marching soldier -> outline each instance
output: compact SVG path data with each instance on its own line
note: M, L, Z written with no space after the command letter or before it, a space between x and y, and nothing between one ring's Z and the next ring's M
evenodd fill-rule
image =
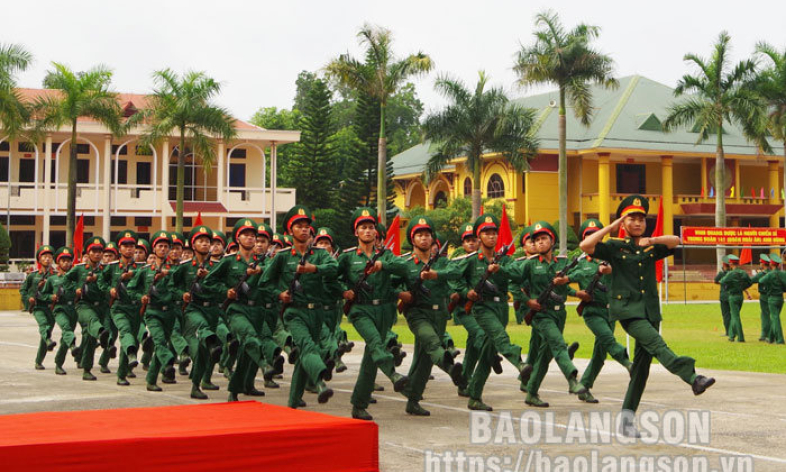
M595 341L592 355L580 381L587 388L587 392L579 395L580 400L589 403L598 403L590 391L604 364L607 354L618 362L630 372L631 364L625 347L618 343L614 336L615 322L610 321L608 310L608 293L601 288L600 284L607 290L611 282L611 267L606 264L600 264L597 260L587 256L579 262L576 268L568 274L571 282L578 282L580 289L592 298L590 302L581 303L582 312L578 315L583 317L585 323L595 337ZM590 219L581 224L579 233L582 239L603 228L602 222L595 219ZM594 290L590 293L594 281Z
M211 360L209 365L206 369L203 380L207 383L211 383L212 374L216 364L219 364L219 373L225 373L227 378L230 377L236 358L239 343L230 332L226 311L219 309L219 318L216 333L222 344L223 350L220 358L217 363ZM227 238L225 234L219 230L213 230L213 237L210 252L211 261L215 264L221 261L225 254L225 250Z
M143 264L146 264L148 256L151 252L151 248L149 243L146 239L138 238L137 241L137 245L135 249L134 256L135 262Z
M714 283L720 285L719 296L722 319L724 330L724 336L729 336L729 328L731 313L729 305L728 294L724 286L720 284L720 282L730 269L727 258L724 256L722 263L722 269L715 275Z
M715 379L695 374L695 360L689 357L678 356L668 347L658 331L661 319L655 270L655 262L673 254L673 250L680 242L679 237L671 235L647 238L643 237L646 227L646 215L650 204L643 196L633 195L622 200L617 210L617 219L610 225L591 234L581 242L580 247L588 255L609 262L612 268L612 277L610 289L610 321L619 320L624 330L636 340L636 344L630 382L622 407L624 414L620 432L626 436L640 437L634 424L633 419L645 388L651 362L654 356L670 372L678 376L685 382L691 385L694 394L699 395L715 383ZM601 242L606 235L618 232L621 225L625 230L627 238L612 238L606 242Z
M107 344L107 348L104 348L98 362L101 373L112 373L108 366L109 360L117 357L117 347L115 346L118 336L118 331L111 316L109 304L100 306L101 320L105 330L109 330L109 338ZM113 241L108 241L105 246L102 258L103 269L101 273L103 274L111 263L117 261L119 255L117 246ZM110 292L101 286L101 282L102 276L99 276L99 288L105 295Z
M185 376L189 374L187 369L191 362L188 351L189 342L184 338L182 327L184 323L183 316L183 299L179 296L174 298L175 322L172 332L171 339L172 348L174 348L179 374ZM178 267L180 262L184 260L182 256L185 244L185 238L181 233L173 232L170 234L172 241L172 246L169 255L169 264L173 267Z
M734 255L727 255L726 258L731 268L720 281L720 285L725 288L728 295L728 300L730 311L730 317L728 334L730 342L734 342L736 338L737 342L745 342L741 321L740 314L743 302L743 291L752 285L752 281L746 272L739 268L739 258Z
M343 298L342 299L343 288L334 277L324 285L320 295L323 305L321 314L322 320L322 331L320 337L320 346L323 356L333 358L336 372L342 372L346 370L346 366L341 360L341 356L350 350L342 335L343 331L340 327L341 318L343 314L341 310ZM333 259L337 259L337 250L334 250L334 242L335 238L332 229L325 227L321 227L316 230L314 245L325 250Z
M41 297L41 293L48 278L55 273L52 265L54 252L54 248L49 245L43 245L36 251L36 260L40 266L39 270L29 273L20 289L21 297L25 310L32 313L38 325L40 338L35 363L35 370L44 370L43 361L47 351L51 351L55 348L57 343L50 338L55 324L54 315L47 304Z
M769 343L784 344L784 337L781 324L780 315L783 304L783 294L786 290L786 273L778 268L782 261L779 255L771 254L770 259L771 271L763 279L767 285L768 289L768 302L770 318L769 331L767 338Z
M762 253L760 256L760 270L752 278L752 283L758 284L759 301L760 309L761 333L759 341L766 341L769 334L770 326L770 318L768 302L768 289L767 284L762 282L763 279L769 271L770 257L766 254Z
M40 301L45 304L49 304L61 333L60 346L55 354L56 375L66 375L63 365L69 348L76 362L78 362L82 355L81 349L76 346L76 338L74 332L79 318L74 307L75 293L66 279L66 275L71 269L74 256L73 249L66 247L60 247L55 254L56 273L48 277L41 292Z

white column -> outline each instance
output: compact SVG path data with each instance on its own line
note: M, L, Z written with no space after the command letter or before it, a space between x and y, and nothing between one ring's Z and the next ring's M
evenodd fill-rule
M162 196L160 200L161 208L161 229L166 230L168 226L167 221L167 216L170 212L169 203L169 172L170 150L168 139L165 139L162 148L162 174L161 184L162 190Z
M270 224L274 231L276 227L276 211L277 175L277 146L274 141L271 145L271 211Z
M51 163L52 149L52 139L51 134L47 134L45 142L44 163L44 186L43 197L44 201L43 208L43 229L42 240L43 244L49 244L50 240L50 180L52 161Z
M103 187L101 191L103 223L102 227L103 238L107 241L109 241L111 231L110 218L110 199L111 171L112 154L111 149L112 135L106 135L104 143L103 174Z
M224 194L223 196L226 176L225 175L225 161L227 161L225 144L223 140L219 139L217 146L217 194L216 201L221 202L225 201Z

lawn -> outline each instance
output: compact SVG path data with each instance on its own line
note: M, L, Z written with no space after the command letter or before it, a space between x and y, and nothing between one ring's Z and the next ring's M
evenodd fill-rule
M695 357L697 369L716 369L776 373L786 373L786 345L772 345L758 341L760 333L759 303L745 303L742 312L742 323L747 343L731 343L724 337L719 304L663 305L662 335L675 354ZM564 338L569 343L577 340L581 346L576 355L579 359L591 357L594 338L575 310L575 306L569 306ZM517 324L511 308L508 331L513 343L523 346L526 353L530 335L530 327ZM414 338L400 314L398 322L393 329L403 344L413 344ZM448 330L457 345L463 348L466 340L466 331L460 326L455 326L451 320L448 324ZM625 345L627 336L618 324L615 333L619 342ZM359 335L346 321L343 326L348 332L351 339L360 340ZM633 349L633 340L631 340L631 352Z

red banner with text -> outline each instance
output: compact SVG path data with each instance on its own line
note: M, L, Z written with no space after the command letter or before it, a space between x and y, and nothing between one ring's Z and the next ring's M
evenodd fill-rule
M725 228L707 227L681 227L682 244L687 246L694 245L719 245L740 246L744 245L761 246L775 246L786 245L786 229L778 228L750 228L729 227Z

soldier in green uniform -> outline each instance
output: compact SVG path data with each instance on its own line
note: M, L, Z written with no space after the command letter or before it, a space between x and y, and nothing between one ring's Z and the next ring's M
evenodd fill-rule
M320 337L320 346L323 356L328 356L334 360L336 372L342 372L346 370L346 366L341 360L341 356L348 351L348 344L339 339L341 331L340 326L343 301L342 295L343 289L335 278L328 281L323 287L320 295L323 305L321 314L322 320L322 331ZM316 246L322 248L330 254L332 258L337 259L337 251L334 247L335 236L332 230L326 227L321 227L316 230L314 242Z
M204 381L211 384L212 374L216 364L219 364L219 373L225 373L228 379L236 359L239 342L235 340L229 329L228 321L226 317L226 312L219 308L219 318L216 333L222 345L222 353L218 363L211 360L204 373ZM213 237L210 249L210 256L212 263L217 264L224 257L227 238L225 234L219 230L213 230Z
M532 366L526 365L521 358L521 346L512 344L506 330L509 317L508 296L509 281L514 273L510 271L512 258L503 254L498 263L494 263L499 224L498 219L492 215L481 215L474 224L474 232L480 243L478 253L462 261L464 268L460 286L460 294L473 302L470 313L476 320L485 333L478 363L469 382L468 391L469 395L468 408L472 410L481 410L492 411L491 407L482 402L482 395L484 387L498 353L514 365L522 378L528 377L532 371ZM480 293L475 289L487 272L490 274L487 280L495 287L497 291L484 290Z
M578 371L571 360L562 334L567 316L564 301L567 295L576 296L588 301L589 297L586 293L576 292L568 284L570 280L566 275L558 276L558 272L562 271L568 263L567 259L554 257L553 248L556 238L556 232L549 223L542 221L534 224L531 230L531 236L538 252L538 257L526 260L518 268L513 280L519 280L522 287L522 300L534 314L532 321L533 332L539 337L540 341L532 374L527 385L527 396L525 402L529 405L537 407L549 407L548 403L539 398L539 388L544 378L551 360L555 359L569 385L569 394L583 394L587 392L586 387L577 378ZM553 281L554 285L552 290L562 301L549 298L545 305L539 303L538 299L544 291L549 289Z
M386 348L394 357L394 364L396 367L400 366L407 354L403 349L403 344L398 341L398 334L394 332L392 328L398 321L398 314L395 303L387 303L385 305L388 316L392 317L392 322L384 340ZM387 230L381 223L376 223L376 246L379 250L383 247L387 238ZM375 384L375 391L384 391L384 387Z
M716 275L714 279L714 283L720 285L719 296L722 319L724 330L724 336L729 336L729 327L731 314L729 305L728 294L723 285L720 284L721 279L727 274L730 269L727 258L723 257L722 268Z
M778 267L782 262L780 256L771 253L770 258L771 271L762 279L767 285L768 289L768 302L770 318L769 331L767 338L768 343L784 344L784 337L780 317L781 310L783 305L783 293L786 292L786 273Z
M102 262L105 266L113 262L118 260L119 255L117 245L112 241L108 241L104 247L104 251L102 255Z
M143 365L143 369L147 371L153 351L153 343L148 334L144 318L140 318L139 330L138 337L138 341L141 345L143 354L139 361ZM148 241L142 238L137 238L137 244L134 255L136 263L141 267L148 264L148 258L151 254L152 250ZM130 369L128 377L134 379L133 369Z
M422 407L420 403L433 365L436 365L450 376L456 386L460 389L466 388L466 381L462 375L463 364L454 362L454 356L442 346L442 338L449 315L446 304L449 290L448 281L460 279L463 269L457 264L451 264L444 258L439 259L427 270L423 269L431 258L434 239L434 229L429 217L422 216L411 219L407 231L407 239L413 248L412 255L407 260L408 275L406 279L407 290L398 295L405 308L403 313L410 329L415 337L414 355L409 372L409 384L402 392L408 400L405 410L408 414L419 416L429 416L430 412Z
M135 248L134 255L134 259L136 263L146 264L147 258L151 251L150 243L145 239L141 238L137 238L137 244Z
M300 407L306 383L310 382L316 386L319 404L326 403L334 393L325 383L331 376L334 363L332 357L321 355L320 338L322 330L322 312L324 304L323 287L335 279L338 269L338 264L325 249L308 244L311 240L311 214L308 209L300 205L295 205L284 215L284 226L293 239L292 249L279 251L266 267L259 286L272 296L279 299L284 305L283 317L285 326L292 335L294 344L298 348L299 354L295 363L288 404L292 408Z
M360 207L352 214L352 229L358 240L358 247L345 250L338 259L339 275L347 290L343 294L345 299L354 301L348 314L348 318L363 339L366 345L357 380L351 399L353 407L351 416L356 419L373 420L367 409L378 369L390 379L396 392L402 391L407 385L409 378L395 371L393 355L385 349L384 340L393 323L390 311L386 305L392 305L395 317L395 296L391 280L391 275L406 277L407 271L405 262L386 250L381 256L376 256L379 250L375 248L376 238L376 213L373 209ZM357 282L363 277L364 271L369 274L365 281L371 290L361 288L356 292ZM373 265L369 265L374 256L378 257Z
M745 342L741 321L740 314L744 299L742 292L752 285L752 281L746 272L739 268L739 258L734 255L726 256L731 268L721 280L720 283L725 289L728 295L730 313L729 332L728 330L729 341Z
M680 244L679 237L671 235L644 238L649 203L643 196L632 195L622 200L617 210L617 219L610 225L590 235L581 242L580 247L587 254L610 263L612 267L612 278L610 288L610 321L619 320L623 328L636 342L631 378L623 404L623 419L620 432L627 436L640 436L634 424L634 416L645 388L653 356L670 372L678 376L685 382L692 385L693 394L698 395L714 384L715 379L695 374L695 360L689 357L678 356L668 347L658 331L661 320L656 279L655 262L673 254L673 249ZM606 235L617 233L621 225L625 230L627 238L612 238L606 242L601 242Z
M752 278L752 283L758 284L761 326L761 333L759 341L766 341L770 328L770 318L768 302L768 288L766 283L762 283L762 279L766 276L769 271L770 257L766 254L760 254L760 269Z
M98 277L103 269L101 262L105 242L101 237L95 236L90 238L85 242L84 253L88 255L86 262L75 265L66 275L69 287L76 291L76 310L82 331L82 356L80 363L83 373L83 380L92 381L97 379L91 372L94 362L94 354L98 343L102 348L107 349L110 332L103 325L104 311L108 304L108 294L101 290L97 283Z
M66 375L63 365L69 348L72 355L77 363L81 356L81 351L76 345L76 338L74 332L78 319L74 306L75 292L69 285L65 275L71 270L74 254L72 249L67 247L60 247L55 254L56 273L48 277L37 299L37 303L50 304L50 308L53 313L55 320L61 331L60 346L55 354L56 375Z
M589 403L598 403L590 391L604 364L607 354L619 363L629 371L632 365L625 347L618 343L614 336L615 322L610 321L608 309L608 294L597 285L592 293L587 292L594 279L599 278L595 284L599 283L607 290L611 282L611 267L587 256L568 274L571 282L577 282L581 290L588 293L592 300L584 306L581 315L586 325L595 337L595 341L592 355L580 381L587 388L587 392L579 395L580 400ZM603 228L602 223L596 219L589 219L582 223L579 233L582 239Z
M105 329L109 330L109 338L107 344L107 348L104 348L98 362L101 373L112 373L108 366L110 359L117 358L117 347L115 346L118 336L118 330L111 316L109 305L107 304L101 306L99 311L101 312L100 318ZM104 268L102 274L106 271L107 267L112 263L118 260L119 255L117 245L112 241L106 242L102 258L102 264ZM101 280L104 276L100 275L98 283L99 287L104 294L109 294L108 290L101 286Z
M183 299L180 296L173 298L175 314L175 323L172 330L171 341L172 347L175 353L179 374L185 376L189 374L187 369L191 362L188 350L189 343L184 337L182 328L184 323L182 305L183 307ZM178 267L182 259L183 250L185 245L185 238L181 233L173 232L170 234L172 241L172 247L169 253L169 264L173 267Z
M445 329L442 335L441 340L443 348L455 359L461 354L460 350L456 348L456 345L449 331ZM445 236L435 231L433 238L434 243L430 251L435 254L441 250L444 244L449 244ZM446 301L445 299L446 309L449 301L450 289L445 293ZM449 312L447 321L450 321L453 317ZM449 280L446 286L450 287L451 284ZM431 375L428 380L433 380L433 375ZM448 261L447 256L444 261Z
M120 249L120 259L107 265L99 279L99 287L110 295L110 315L114 324L117 328L121 347L117 372L117 385L126 386L130 384L127 379L129 373L138 363L137 356L139 343L138 339L140 330L141 319L139 315L140 305L130 294L127 288L128 284L135 274L144 264L136 262L134 258L137 244L137 236L134 231L127 229L120 232L117 237L117 245Z
M162 389L157 383L159 373L163 370L162 379L163 383L171 384L176 383L175 377L174 356L170 348L171 336L176 316L172 280L170 272L172 268L168 261L168 255L171 244L170 234L164 231L159 231L153 234L151 242L155 259L154 264L146 266L137 271L128 285L128 290L133 298L141 303L140 316L144 317L154 348L153 354L146 378L146 390L159 393Z
M35 360L35 370L44 370L43 361L47 351L51 351L55 348L57 343L50 338L55 324L54 315L47 304L40 299L41 292L48 278L55 273L52 265L54 252L54 248L49 245L42 245L36 252L36 260L40 266L39 270L29 273L20 289L20 293L24 309L32 313L38 325L40 338Z
M271 227L264 223L259 223L254 250L255 255L261 259L260 266L263 270L275 254L275 248L272 244L272 236L274 233ZM263 322L267 325L268 329L273 335L273 340L278 341L275 335L277 329L281 323L279 319L280 307L280 302L267 294L266 292L260 290L260 304L263 314ZM263 371L263 376L265 388L280 388L280 385L274 381L275 373L275 369L268 363ZM278 344L288 355L291 350L291 345L289 346ZM256 375L256 369L253 369L252 375L249 375L248 384L253 383L253 379Z

